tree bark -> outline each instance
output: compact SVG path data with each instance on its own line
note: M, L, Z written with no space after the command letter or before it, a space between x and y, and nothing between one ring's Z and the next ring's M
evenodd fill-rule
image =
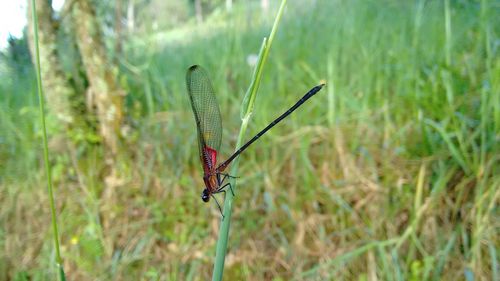
M108 208L113 208L117 199L115 189L123 183L120 173L119 159L122 145L122 128L124 121L124 102L125 92L119 85L118 78L118 69L110 63L106 55L105 45L101 34L101 30L91 0L75 0L71 8L71 15L74 26L77 44L89 83L87 91L88 102L95 110L99 130L105 149L105 162L107 170L104 175L105 188L101 196L106 204L102 204L102 212L106 213ZM106 237L105 250L109 257L113 252L113 242L110 237ZM106 230L113 226L112 219L108 217L102 217L102 226Z
M56 34L57 31L56 26L57 22L53 18L53 10L48 1L36 1L36 11L38 19L38 23L39 33L38 31L41 71L41 75L43 83L43 89L46 96L49 114L56 116L57 120L65 125L65 127L71 127L75 121L76 117L73 110L75 104L71 102L71 98L76 96L76 92L69 82L63 71L57 49ZM33 30L33 24L31 12L31 1L28 0L28 40L33 60L35 62L35 46Z
M87 91L87 95L88 105L92 105L96 110L97 119L99 124L99 130L108 153L108 164L113 165L121 143L121 133L124 117L124 100L125 92L121 88L117 80L118 70L108 63L99 25L92 5L89 0L79 0L73 2L72 9L72 16L75 26L76 40L82 59L85 71L90 85Z
M201 0L194 0L195 13L198 24L201 24L203 21L203 16L202 5Z
M121 55L122 51L123 33L122 25L123 15L122 0L116 0L115 3L115 12L114 17L115 15L114 24L114 29L116 37L115 36L114 55L114 62L117 62L117 57Z

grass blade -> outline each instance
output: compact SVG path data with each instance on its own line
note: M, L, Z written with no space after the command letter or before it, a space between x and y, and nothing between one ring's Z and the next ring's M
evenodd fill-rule
M243 143L243 141L251 114L252 114L256 96L262 75L264 65L266 61L284 9L287 1L283 0L276 16L268 41L264 38L259 55L258 62L248 91L244 99L242 114L242 121L236 147L240 147ZM232 192L226 192L223 214L224 216L221 223L216 249L216 255L213 273L212 280L222 280L226 252L230 226L230 222L232 211L233 196ZM235 175L237 174L239 159L239 157L234 160L229 174ZM229 179L234 190L236 186L234 179Z
M60 280L66 280L62 264L62 260L60 252L58 229L56 213L54 200L52 179L51 174L51 170L49 160L48 144L46 128L45 113L44 96L42 87L40 59L39 50L38 27L38 20L36 10L36 5L35 0L31 0L31 9L34 33L35 52L37 87L38 91L40 124L41 123L43 135L43 152L46 176L47 178L47 187L49 195L49 201L51 213L51 218L53 230L54 245L56 252L56 262L59 269Z

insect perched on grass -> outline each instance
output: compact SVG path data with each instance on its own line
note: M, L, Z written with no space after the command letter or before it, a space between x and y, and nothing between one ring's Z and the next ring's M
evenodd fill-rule
M204 172L203 178L205 186L201 197L204 202L208 202L212 196L217 204L222 215L222 209L213 194L224 192L227 186L234 193L229 182L224 183L228 177L233 177L223 172L228 166L228 165L247 148L269 130L289 115L306 101L322 89L324 83L314 87L308 92L288 110L277 118L236 151L225 161L217 165L217 155L220 148L222 133L222 125L219 107L215 95L212 85L205 70L201 67L197 65L193 65L187 70L186 79L188 93L197 126L199 152Z

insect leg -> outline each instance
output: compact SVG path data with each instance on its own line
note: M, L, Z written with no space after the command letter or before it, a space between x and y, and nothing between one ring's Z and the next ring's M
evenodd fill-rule
M229 183L225 183L227 184L222 185L226 178L236 178L238 177L231 176L227 174L223 173L217 173L217 177L219 186L221 186L216 190L218 191L223 190L226 186L230 186L229 187L233 196L235 196L234 190L232 189L232 185ZM221 181L220 177L222 175L224 176Z
M231 183L226 184L229 185L229 189L230 189L233 196L235 196L234 190L233 189Z
M228 177L231 178L240 178L236 176L232 176L226 173L223 173L219 172L219 174L226 176L224 178Z
M216 203L223 218L224 218L224 214L223 213L220 205L216 198L212 193L211 195L213 199L214 199Z
M224 188L228 186L229 186L230 189L233 196L235 196L234 189L233 191L231 183L227 183L217 189L214 193L218 193L225 192Z

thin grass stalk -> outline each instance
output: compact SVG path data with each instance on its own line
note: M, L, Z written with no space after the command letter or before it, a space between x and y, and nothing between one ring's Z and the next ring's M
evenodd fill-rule
M269 54L270 49L287 0L282 0L281 4L276 17L268 41L265 37L261 46L257 65L253 74L252 80L243 102L241 114L242 122L236 146L236 149L242 145L248 124L253 111L256 96L260 83L265 63ZM226 193L223 212L223 216L220 228L216 249L216 255L213 273L212 280L217 281L222 280L225 258L230 227L230 221L232 213L232 206L234 197L231 191ZM236 176L239 164L239 157L237 157L231 166L230 173L231 174ZM236 189L235 179L230 179L233 190Z
M498 254L496 248L491 241L489 244L488 242L488 248L490 256L491 262L492 275L492 279L490 280L500 280L500 276L499 271L500 265L498 262L497 258Z
M481 129L480 161L479 175L485 168L486 162L487 141L488 124L490 121L490 105L496 105L494 103L499 101L497 94L497 101L492 94L490 99L489 94L495 92L494 86L492 88L488 87L484 84L482 88L481 93L481 121L480 125ZM485 67L486 71L486 77L493 85L495 84L492 73L492 64L491 66L492 58L490 36L490 27L488 21L489 14L487 11L487 5L486 1L481 1L481 12L480 14L482 31L484 32L483 36L485 53L486 53ZM493 116L492 120L500 120L498 112L493 109L499 105L492 107L493 111ZM496 125L494 121L492 125Z
M56 261L59 272L59 278L64 281L66 280L62 263L62 259L60 253L59 236L53 191L53 187L51 175L51 170L49 162L49 156L47 136L46 130L45 111L43 88L42 89L41 71L39 49L38 26L38 20L36 10L36 5L35 0L31 0L31 9L34 33L36 70L35 68L39 103L40 122L42 127L43 139L43 150L45 169L47 181L47 187L49 195L49 202L51 213L51 218L53 230L53 236L56 253Z
M451 18L450 5L449 0L445 0L444 2L445 6L444 8L445 24L445 62L447 67L449 67L451 63Z
M328 81L330 81L330 85L327 89L328 103L328 122L331 127L335 124L335 106L336 108L335 99L335 86L336 86L335 82L334 82L336 78L334 78L334 62L333 55L330 55L327 64L327 71Z

